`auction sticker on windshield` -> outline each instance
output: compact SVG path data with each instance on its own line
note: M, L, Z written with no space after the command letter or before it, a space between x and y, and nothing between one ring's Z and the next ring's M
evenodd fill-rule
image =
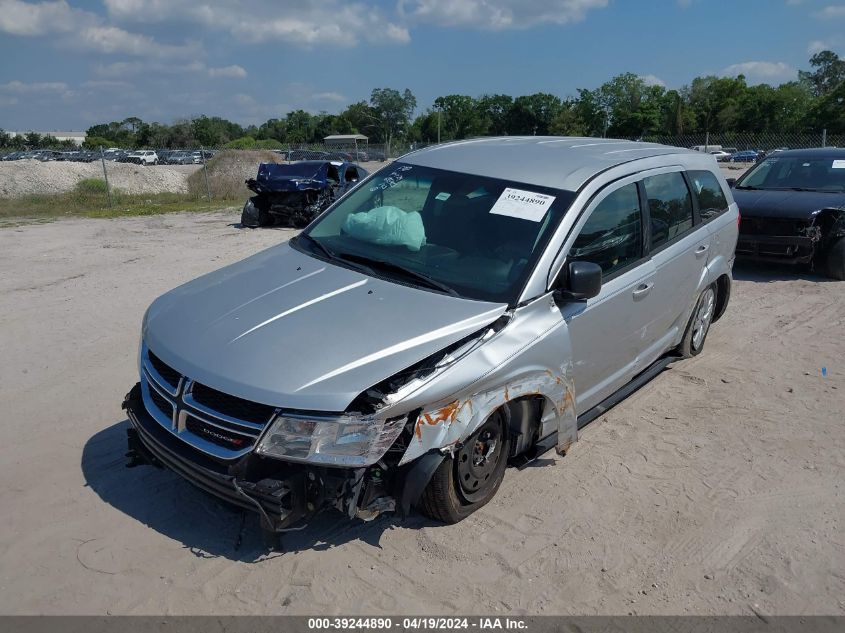
M556 198L543 194L511 188L505 188L501 195L491 209L490 213L538 222L542 220L550 206Z

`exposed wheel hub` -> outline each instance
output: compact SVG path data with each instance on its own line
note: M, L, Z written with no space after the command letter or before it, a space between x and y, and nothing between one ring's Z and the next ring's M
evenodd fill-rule
M464 445L457 454L457 475L462 494L470 502L475 501L486 493L487 487L493 483L496 469L502 457L502 432L500 423L497 417L488 421L471 440Z

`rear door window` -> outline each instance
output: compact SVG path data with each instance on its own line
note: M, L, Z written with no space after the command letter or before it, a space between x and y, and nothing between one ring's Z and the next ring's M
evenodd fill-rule
M697 198L700 214L702 221L706 222L727 211L729 204L722 188L716 176L710 171L702 170L700 171L689 171L688 174L695 194Z
M651 231L651 249L656 250L692 228L693 224L693 211L691 195L681 172L672 172L646 177L643 181L649 207Z

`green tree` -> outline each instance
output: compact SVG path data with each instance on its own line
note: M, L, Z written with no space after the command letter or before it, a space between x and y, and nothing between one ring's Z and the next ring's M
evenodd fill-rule
M403 136L408 130L411 117L416 107L416 99L410 90L406 88L402 94L398 90L387 88L376 88L371 92L370 103L382 131L384 142L390 147L394 137Z
M435 99L434 104L436 109L435 114L439 114L440 136L441 140L465 139L471 137L481 136L487 133L488 124L478 107L478 104L474 98L464 95L447 95Z
M823 97L836 89L845 79L845 60L841 59L837 54L829 50L824 50L813 55L809 61L814 71L799 71L799 80L808 85L813 95L817 97Z
M509 133L508 126L508 117L513 105L513 99L511 96L502 94L495 94L491 95L483 95L477 100L476 107L481 117L485 120L487 133L494 136L506 135Z
M521 96L516 98L508 114L507 123L507 128L510 134L527 135L547 135L551 124L563 106L559 97L546 93L536 93L531 95Z

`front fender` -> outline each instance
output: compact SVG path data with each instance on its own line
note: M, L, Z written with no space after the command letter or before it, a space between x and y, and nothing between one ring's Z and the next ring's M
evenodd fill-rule
M465 388L422 408L414 424L413 436L400 462L405 464L433 450L449 452L474 433L491 414L506 403L526 397L541 396L545 402L541 423L541 437L558 431L558 452L564 454L577 439L577 414L575 408L575 395L568 328L552 298L548 295L516 311L511 322L496 336L443 375L439 380L462 378Z

